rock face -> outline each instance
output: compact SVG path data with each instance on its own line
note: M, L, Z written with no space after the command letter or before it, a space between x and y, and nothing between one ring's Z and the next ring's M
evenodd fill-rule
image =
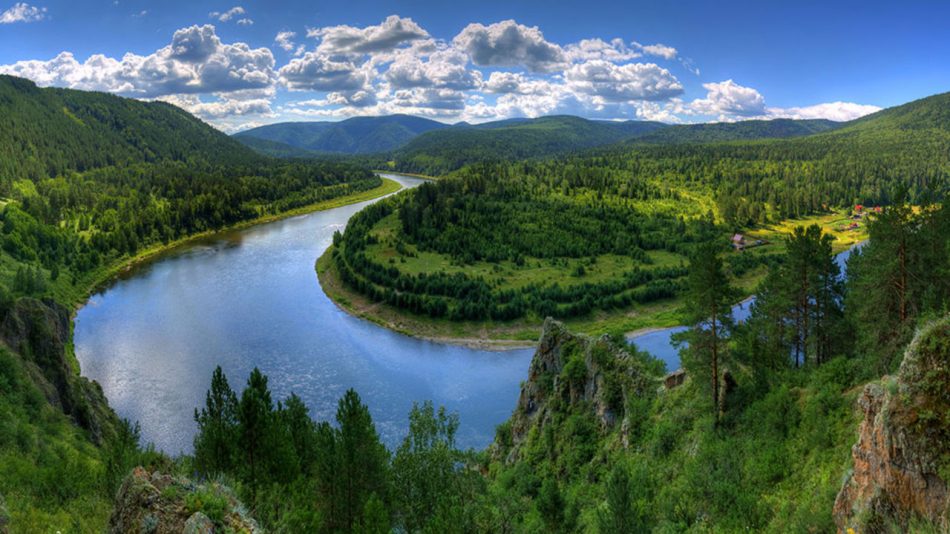
M99 385L79 376L73 368L67 349L69 338L69 311L51 299L41 300L22 298L16 301L0 323L0 340L24 360L34 382L44 394L49 402L60 409L80 426L88 431L95 442L100 443L114 432L116 416L109 406Z
M562 323L549 318L544 321L542 334L528 371L528 379L523 383L517 406L502 435L498 436L492 447L492 454L511 462L517 459L520 447L534 428L538 434L554 420L556 414L580 410L587 411L596 421L602 433L621 423L621 428L626 428L624 409L630 396L641 396L655 392L659 378L650 376L645 372L640 363L625 350L604 338L597 339L569 332Z
M243 506L228 488L219 484L196 485L188 480L156 472L151 474L142 467L136 467L124 481L117 494L114 510L109 522L109 532L115 534L182 534L207 534L218 532L254 533L261 532L255 521L247 516Z
M858 441L852 448L854 471L844 483L835 501L834 516L839 531L872 532L907 531L917 520L934 525L939 532L950 531L950 493L947 488L950 477L950 316L922 329L908 348L897 377L885 377L882 382L867 385L857 402L864 414Z

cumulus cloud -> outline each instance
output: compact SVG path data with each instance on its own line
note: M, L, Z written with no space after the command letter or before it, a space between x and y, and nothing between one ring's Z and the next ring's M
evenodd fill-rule
M224 44L216 35L212 25L186 27L176 31L169 45L146 57L130 53L117 60L97 53L81 63L69 52L63 52L49 61L31 60L0 66L0 73L9 74L29 78L44 86L52 85L79 89L115 92L123 95L150 98L165 95L231 92L266 88L272 86L276 78L273 55L268 48L251 49L246 43Z
M390 66L384 77L396 88L430 87L457 90L465 90L476 89L481 85L482 75L480 71L467 69L467 56L455 49L448 49L434 52L424 61L413 55L405 54L397 57Z
M716 83L706 83L702 86L708 91L705 98L695 100L687 106L686 111L692 114L717 116L721 119L726 120L735 117L752 117L764 115L766 111L764 97L755 89L749 87L741 86L730 79L725 81Z
M783 108L766 106L765 99L757 90L739 85L732 80L727 80L722 82L702 84L708 93L705 98L695 100L677 109L681 113L693 115L713 116L725 121L748 119L768 119L781 118L804 119L827 119L837 121L849 121L880 110L877 106L843 102L836 102L817 104L812 106Z
M201 118L208 120L220 119L229 117L256 114L267 114L271 113L270 101L265 98L258 98L242 100L223 97L211 102L204 101L197 95L167 95L158 99L176 105Z
M779 108L769 108L768 113L771 117L779 118L806 119L825 119L843 122L853 120L881 110L882 108L872 105L864 105L855 103L838 101L838 102L825 103L803 107Z
M428 38L429 34L410 18L404 18L395 15L391 15L378 25L361 28L346 25L342 25L322 28L310 28L307 32L307 37L319 39L320 43L317 50L325 55L359 55L392 50L409 42Z
M240 6L235 6L228 10L223 12L219 12L215 11L209 13L209 17L214 18L222 22L226 22L237 16L246 14L246 12L244 8Z
M0 14L0 24L9 24L21 22L26 23L34 22L42 20L46 17L47 7L37 7L21 2L15 4L11 7Z
M305 91L352 91L363 89L370 82L370 76L351 61L336 61L325 55L318 52L308 52L300 58L295 58L279 69L279 74L282 81L290 90Z
M683 86L668 70L653 63L634 63L619 65L603 60L594 60L572 66L564 73L568 85L578 92L603 98L607 101L618 102L640 100L659 100L668 99L683 93Z
M453 44L468 53L473 63L480 66L523 66L534 72L552 72L563 66L566 57L561 47L545 40L541 31L536 27L528 27L517 23L513 20L507 20L486 26L478 23L469 24L453 40Z

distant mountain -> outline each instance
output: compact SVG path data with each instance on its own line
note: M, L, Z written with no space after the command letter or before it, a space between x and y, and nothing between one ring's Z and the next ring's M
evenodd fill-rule
M615 143L649 133L668 126L660 122L640 121L615 122L589 120L573 116L550 116L533 119L511 119L472 126L462 125L430 132L417 137L396 153L397 167L404 171L431 174L441 174L474 162L501 159L521 159L547 156L572 152Z
M678 125L671 126L637 138L632 142L665 144L674 143L705 143L729 141L800 137L841 128L845 124L824 119L804 120L781 119L749 121Z
M175 161L201 161L209 163L236 163L256 161L261 158L246 147L179 108L163 102L144 102L108 94L53 88L39 88L32 81L0 74L0 180L57 176L69 171L82 171L106 166L138 162Z
M263 139L318 153L361 154L388 152L400 148L418 135L437 129L446 128L446 124L423 118L404 115L392 115L376 117L356 117L337 122L296 122L280 123L263 126L235 134L235 138L251 146L254 142L247 139ZM261 143L254 145L257 150L270 153Z
M247 136L236 138L242 144L260 154L280 158L307 158L318 157L325 154L293 146L282 142Z

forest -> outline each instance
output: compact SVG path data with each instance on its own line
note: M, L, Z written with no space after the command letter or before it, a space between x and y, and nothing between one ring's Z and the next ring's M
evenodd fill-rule
M540 407L517 406L511 419L498 427L494 444L485 451L460 451L454 440L458 417L425 402L410 412L405 439L392 451L381 444L367 407L351 389L340 400L334 421L313 421L298 396L273 399L265 376L255 369L238 395L219 368L212 376L205 405L194 413L199 428L194 455L172 461L136 447L133 429L121 455L127 467L140 463L229 481L262 524L275 531L356 532L731 532L743 530L770 532L833 532L831 509L854 440L856 387L895 371L915 330L945 315L950 305L950 208L930 204L914 212L897 191L897 202L872 223L870 239L841 272L833 258L828 237L817 226L799 227L785 240L781 256L759 288L750 320L736 324L729 315L735 292L716 240L703 240L693 248L684 278L685 309L689 311L681 354L688 380L675 389L662 388L663 363L627 344L620 333L598 339L559 333L559 365L531 378ZM879 514L861 519L878 531L939 532L939 526L920 517ZM946 363L950 331L944 318L926 347ZM922 423L933 432L950 433L950 422L938 414ZM617 413L616 423L603 423L603 409ZM601 385L590 394L589 382L595 369ZM547 416L533 419L531 411L541 409Z
M685 329L679 341L686 380L670 387L662 363L625 341L623 331L602 331L595 337L571 334L547 320L544 331L557 351L537 354L520 402L486 451L461 450L455 441L458 416L425 402L408 413L405 438L392 450L384 446L358 391L345 392L332 421L315 421L297 395L275 399L264 373L228 377L219 369L210 376L206 402L195 410L194 453L172 457L141 442L136 422L118 420L97 385L81 378L71 348L71 307L111 270L153 246L379 186L365 159L277 160L261 156L172 106L75 91L43 89L23 80L0 76L0 301L0 531L9 523L28 532L105 530L121 485L135 466L194 479L183 510L202 513L222 531L237 497L264 529L277 532L825 532L835 530L834 500L853 467L850 456L862 415L854 409L864 385L921 403L907 427L942 454L927 464L949 481L950 460L940 447L950 439L946 368L950 358L950 209L944 204L949 168L947 94L898 107L828 132L795 139L668 145L625 145L522 161L503 151L477 161L425 162L417 170L452 169L452 176L375 204L359 213L334 240L332 259L347 284L368 297L411 313L452 321L585 316L658 301L674 305ZM819 226L801 225L765 253L730 251L727 239L736 230L856 204L882 205L881 213L866 218L869 238L841 271L833 260L834 242ZM920 516L870 508L858 519L861 532L941 532L941 524ZM744 292L757 296L749 320L737 324L727 311ZM903 384L908 358L924 361L933 368ZM563 275L560 285L545 278L553 270ZM157 493L159 498L175 498L176 487ZM761 273L752 289L747 273Z
M824 133L790 139L737 142L644 144L633 141L618 147L597 149L590 153L527 161L498 152L499 161L468 164L441 180L361 212L335 241L332 258L338 276L348 288L370 299L419 316L454 321L471 321L587 317L593 312L610 312L681 297L685 288L685 261L698 242L718 234L724 251L729 235L790 219L794 220L860 205L876 206L894 203L898 189L911 203L926 203L942 197L950 177L950 132L945 112L950 95L944 94L886 110ZM732 274L763 276L762 265L776 262L775 254L751 253L727 258ZM608 275L589 276L592 267L616 255L623 258ZM530 275L559 264L570 266L570 271L545 277ZM474 266L493 265L491 273ZM746 288L758 279L744 280Z

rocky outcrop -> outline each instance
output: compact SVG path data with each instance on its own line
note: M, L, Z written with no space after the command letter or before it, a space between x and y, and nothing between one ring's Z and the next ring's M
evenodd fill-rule
M583 410L593 417L602 433L615 428L620 422L620 429L627 428L624 410L628 397L654 394L659 382L659 377L650 376L628 351L604 337L597 339L569 332L563 324L548 317L544 323L538 347L529 367L527 380L522 384L520 396L515 410L509 421L504 425L491 449L494 456L513 463L518 457L520 447L534 428L538 435L561 414Z
M81 427L89 431L92 438L96 443L101 443L114 433L116 416L109 406L99 385L79 376L72 363L72 358L67 349L70 335L70 321L68 309L50 299L40 300L29 298L21 298L16 301L0 322L0 340L22 358L34 382L44 394L49 402L69 416Z
M150 473L142 467L136 467L124 481L117 494L114 510L109 523L109 532L115 534L210 534L216 532L256 533L261 531L255 521L248 516L243 506L230 489L217 483L198 485L186 479L158 472Z
M918 520L933 525L940 531L950 531L950 493L947 488L950 477L950 317L921 329L907 350L898 375L866 386L857 402L865 417L860 427L858 441L852 448L854 467L839 493L834 504L834 517L840 532L852 531L863 533L905 531Z

